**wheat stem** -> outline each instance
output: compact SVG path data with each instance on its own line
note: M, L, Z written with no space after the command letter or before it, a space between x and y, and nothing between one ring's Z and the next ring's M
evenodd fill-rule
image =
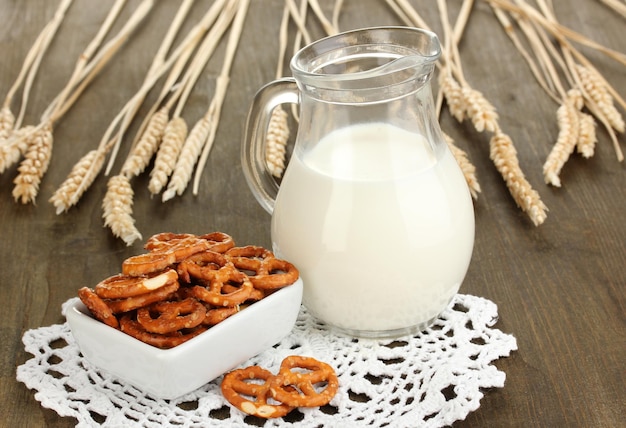
M221 72L216 81L216 91L209 107L207 114L210 118L211 127L210 132L202 151L194 177L193 190L195 196L198 192L200 179L214 141L218 125L222 107L230 79L229 77L232 64L238 46L244 23L246 18L250 0L241 0L233 22L226 49L225 57Z

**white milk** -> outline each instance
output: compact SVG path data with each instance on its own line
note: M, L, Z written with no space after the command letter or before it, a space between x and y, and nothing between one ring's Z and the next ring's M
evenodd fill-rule
M473 206L464 178L449 150L441 150L435 155L424 137L386 124L375 123L339 129L321 140L311 151L293 155L278 194L272 219L272 237L276 254L294 263L299 269L304 282L303 303L313 315L330 325L349 332L370 335L398 334L423 328L445 308L458 290L467 270L472 253L474 234Z

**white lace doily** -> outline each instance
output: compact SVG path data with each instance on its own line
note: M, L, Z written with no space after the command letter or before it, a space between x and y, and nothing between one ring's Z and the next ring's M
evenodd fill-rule
M353 427L436 427L449 425L479 408L483 388L504 387L505 374L490 363L517 349L516 338L492 327L498 319L496 304L486 299L467 295L457 295L450 306L430 328L414 336L391 340L352 339L331 334L319 324L303 309L291 334L274 347L251 359L242 366L259 365L275 373L284 357L294 354L311 356L332 365L336 369L340 384L339 391L330 404L321 408L296 409L283 419L263 420L248 416L228 405L220 391L221 377L176 400L157 400L145 395L139 390L94 367L82 357L66 323L27 331L23 337L25 350L34 356L17 368L17 379L36 391L35 397L44 407L52 409L61 416L77 418L79 427L161 427L168 426L185 427L244 426Z

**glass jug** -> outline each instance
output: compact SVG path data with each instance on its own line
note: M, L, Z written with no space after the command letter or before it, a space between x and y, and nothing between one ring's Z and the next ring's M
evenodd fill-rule
M294 77L275 81L262 88L255 96L249 114L242 149L242 163L246 180L259 203L271 214L271 238L275 254L297 265L304 283L303 303L311 314L337 332L360 337L392 337L415 333L429 326L448 305L459 289L469 265L474 241L474 218L472 201L464 176L443 139L435 114L430 85L430 78L440 53L440 45L435 33L408 27L378 27L350 31L316 41L295 54L290 65ZM264 139L272 109L283 103L299 103L299 124L294 148L280 185L272 177L265 164Z

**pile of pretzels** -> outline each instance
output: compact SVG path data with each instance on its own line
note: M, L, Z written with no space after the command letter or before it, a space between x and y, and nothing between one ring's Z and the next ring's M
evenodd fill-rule
M97 284L94 288L84 287L78 290L78 296L95 318L110 326L153 346L163 349L172 348L198 335L249 305L281 288L294 283L299 278L299 272L293 264L275 257L271 251L259 246L236 247L232 237L222 232L215 232L203 235L162 233L150 237L145 244L146 253L131 257L123 261L121 273L110 277Z

